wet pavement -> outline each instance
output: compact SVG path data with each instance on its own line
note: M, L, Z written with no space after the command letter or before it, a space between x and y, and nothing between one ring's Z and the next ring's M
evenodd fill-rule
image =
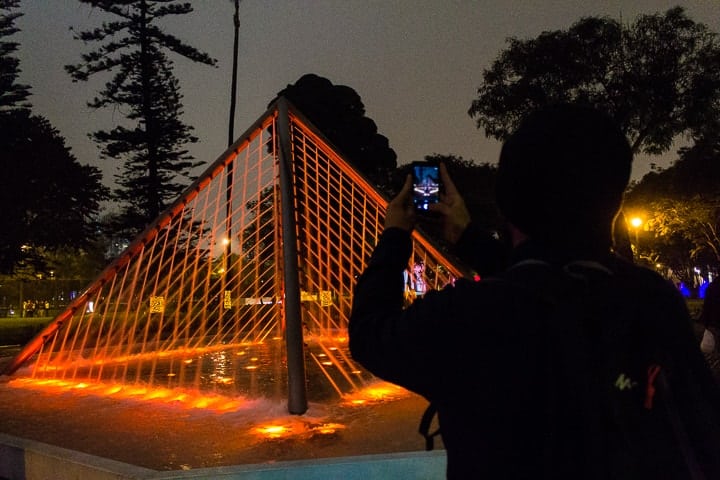
M414 394L358 406L346 403L333 405L311 403L305 415L288 415L284 401L257 400L247 407L221 413L172 403L104 397L75 391L59 393L15 387L5 379L0 385L0 432L156 470L184 470L198 468L383 453L405 452L422 450L425 444L416 429L427 402Z

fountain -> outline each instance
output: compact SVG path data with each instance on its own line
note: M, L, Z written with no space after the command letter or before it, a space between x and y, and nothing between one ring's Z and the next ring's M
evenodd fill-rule
M213 411L223 416L280 401L286 414L308 416L308 409L365 408L379 399L413 398L409 393L373 378L353 361L347 350L347 322L351 306L353 281L360 274L381 231L386 200L332 148L302 115L282 97L248 130L62 312L5 367L6 389L42 391L63 397L80 392L83 398L127 398L153 406L163 401L168 408ZM462 274L428 240L415 232L412 262L422 262L428 288L439 288ZM293 431L301 438L334 435L346 425L322 420L302 421L300 417L285 425L274 423L253 427L258 435L279 438Z

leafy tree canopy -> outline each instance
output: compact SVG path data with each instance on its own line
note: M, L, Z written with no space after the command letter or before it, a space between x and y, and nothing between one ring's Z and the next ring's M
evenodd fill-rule
M629 212L636 212L645 219L646 236L652 236L652 243L644 245L657 260L691 276L696 265L720 272L720 134L713 141L706 135L691 147L681 149L679 159L669 168L647 174L643 179L632 187L626 196L625 207Z
M81 165L70 152L59 133L44 118L31 115L27 109L0 113L0 149L3 153L3 174L0 178L0 204L4 205L0 212L0 272L11 273L21 262L30 262L37 271L44 268L44 258L36 254L42 249L55 249L61 247L81 247L89 244L95 235L93 221L100 208L100 202L107 196L107 189L102 186L101 172L95 167Z
M0 0L0 148L3 171L0 177L0 226L0 273L17 276L23 273L33 276L48 268L51 254L61 248L87 246L94 236L93 219L108 191L102 186L100 170L80 165L65 145L64 139L43 117L32 115L28 99L30 87L16 82L20 71L18 59L13 56L19 45L6 39L19 31L14 21L23 14L12 11L19 7L19 0Z
M360 97L355 90L347 86L335 85L329 80L314 74L306 74L295 83L280 91L270 104L282 96L286 98L320 130L358 170L362 172L376 184L383 186L387 185L390 172L397 167L397 156L386 137L378 133L377 126L373 120L365 116L365 109Z
M523 40L510 37L508 46L483 74L483 81L478 90L478 98L473 101L469 113L489 137L505 139L528 112L544 105L563 102L590 104L608 112L622 126L635 152L658 154L668 150L677 136L681 134L700 136L710 120L717 118L720 111L720 52L717 35L705 26L689 19L681 7L674 7L663 14L643 15L627 27L614 19L593 17L583 18L568 29L545 32L535 39Z

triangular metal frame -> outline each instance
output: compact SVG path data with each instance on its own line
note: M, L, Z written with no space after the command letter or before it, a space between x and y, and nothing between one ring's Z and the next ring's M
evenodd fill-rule
M288 408L291 413L302 413L307 409L304 348L305 334L333 332L342 337L349 315L353 280L363 268L381 231L387 201L295 107L281 97L189 186L180 197L153 222L59 315L22 349L2 373L12 375L35 358L31 375L46 377L69 367L55 368L59 364L81 364L92 372L98 372L109 359L159 355L189 347L181 342L193 338L192 347L208 349L281 330L287 345ZM463 273L419 232L414 232L414 259L425 263L430 288L440 288ZM252 317L237 312L245 307L264 311ZM273 305L253 307L248 304L265 302ZM203 339L193 329L201 325ZM227 271L236 275L226 280ZM219 248L220 239L229 242ZM142 348L133 346L143 340Z

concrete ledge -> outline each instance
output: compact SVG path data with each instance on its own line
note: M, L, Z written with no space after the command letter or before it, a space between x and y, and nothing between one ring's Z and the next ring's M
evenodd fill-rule
M43 443L2 434L0 434L0 478L11 480L43 480L47 479L66 480L88 479L95 480L126 480L149 479L159 472L153 470L135 466Z
M208 468L185 471L157 471L21 438L0 434L0 479L15 480L154 480L214 480L315 480L333 478L341 478L345 480L366 480L390 478L394 479L433 480L445 478L446 455L444 451L398 453L334 458Z

